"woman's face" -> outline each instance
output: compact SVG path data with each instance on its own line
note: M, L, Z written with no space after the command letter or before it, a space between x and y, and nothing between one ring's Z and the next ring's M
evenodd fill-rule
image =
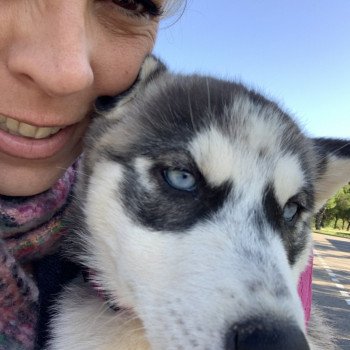
M0 194L14 196L26 196L42 192L50 187L81 152L81 140L89 121L88 115L97 96L118 94L128 88L136 78L141 64L146 54L150 52L154 43L158 20L158 9L163 1L108 0L0 0Z

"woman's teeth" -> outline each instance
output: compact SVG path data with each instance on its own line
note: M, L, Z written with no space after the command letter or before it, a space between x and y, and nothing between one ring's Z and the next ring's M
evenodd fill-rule
M39 127L20 122L14 119L0 115L0 129L1 129L13 135L22 136L30 138L41 139L49 137L49 136L57 133L57 132L63 128L57 127Z

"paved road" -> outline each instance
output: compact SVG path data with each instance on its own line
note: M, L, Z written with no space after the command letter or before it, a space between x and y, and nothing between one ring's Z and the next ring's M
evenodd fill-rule
M316 234L314 234L315 246L314 272L313 287L314 303L318 304L325 313L336 330L338 334L337 338L340 349L345 350L350 350L350 240L348 239Z

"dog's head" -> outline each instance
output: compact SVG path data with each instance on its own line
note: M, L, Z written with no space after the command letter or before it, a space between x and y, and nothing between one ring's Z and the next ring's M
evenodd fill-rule
M312 216L333 193L350 179L350 145L342 140L312 139L304 135L294 121L273 102L239 84L206 77L172 75L158 61L149 56L142 70L138 82L107 111L96 117L86 141L86 149L78 191L78 205L83 221L79 224L80 260L95 272L96 280L120 306L132 309L143 322L151 346L155 349L260 349L258 343L276 343L268 349L308 349L306 342L303 309L297 293L297 283L311 253L310 221Z

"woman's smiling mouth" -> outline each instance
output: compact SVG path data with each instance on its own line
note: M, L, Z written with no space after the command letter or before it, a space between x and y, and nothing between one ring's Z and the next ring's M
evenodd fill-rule
M0 129L11 134L24 137L38 139L43 139L55 134L59 132L63 127L39 127L22 122L20 122L14 119L0 114Z
M71 144L79 141L88 123L88 117L74 124L65 126L41 127L25 123L4 115L0 113L0 152L12 157L28 159L44 159L52 157L60 153L62 150L72 146Z

